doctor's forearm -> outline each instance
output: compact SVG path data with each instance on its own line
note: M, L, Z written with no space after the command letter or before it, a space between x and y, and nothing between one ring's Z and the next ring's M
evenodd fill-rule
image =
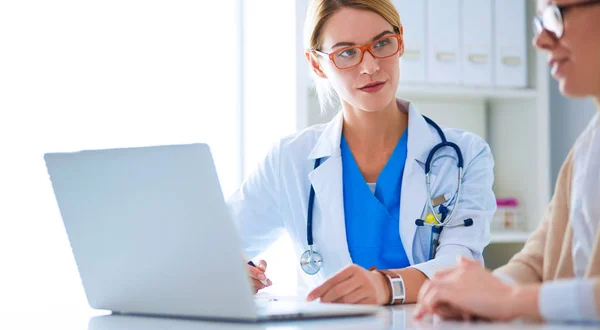
M406 268L402 269L398 269L390 270L398 274L402 277L406 290L404 303L416 303L419 290L427 278L422 272L417 269L413 268Z

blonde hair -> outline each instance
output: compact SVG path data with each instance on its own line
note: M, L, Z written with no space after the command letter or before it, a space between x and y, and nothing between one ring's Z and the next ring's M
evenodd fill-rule
M320 50L322 46L322 30L327 20L341 8L351 8L371 11L381 16L393 26L396 33L399 33L401 24L399 14L391 0L311 0L307 12L304 28L304 44L307 51L317 57L315 50ZM334 100L336 100L336 93L326 79L320 79L314 76L317 94L322 114L329 105L334 105Z

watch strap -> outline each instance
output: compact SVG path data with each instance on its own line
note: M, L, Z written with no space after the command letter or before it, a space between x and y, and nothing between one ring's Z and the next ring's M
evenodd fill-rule
M388 280L388 287L390 291L390 300L388 304L391 305L397 304L401 304L404 302L404 298L396 299L394 299L395 296L394 291L394 287L392 279L399 279L403 283L402 279L400 275L394 272L387 270L381 270L374 268L376 267L372 267L368 270L376 271L380 273L385 276ZM405 293L405 288L404 291Z

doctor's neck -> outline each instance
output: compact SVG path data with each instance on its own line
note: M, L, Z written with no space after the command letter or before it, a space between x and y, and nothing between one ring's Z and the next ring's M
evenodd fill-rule
M384 108L376 111L368 111L357 108L343 101L343 115L344 119L343 126L343 134L350 145L362 148L370 148L379 149L383 147L394 147L402 136L408 125L408 111L399 107L408 107L408 104L398 103L395 97L391 103Z

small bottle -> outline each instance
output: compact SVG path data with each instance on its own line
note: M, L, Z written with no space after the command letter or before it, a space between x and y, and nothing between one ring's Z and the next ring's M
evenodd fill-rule
M508 197L504 198L497 198L497 211L494 220L495 223L493 227L494 229L505 230L523 230L521 220L519 214L519 203L517 198L513 197Z

